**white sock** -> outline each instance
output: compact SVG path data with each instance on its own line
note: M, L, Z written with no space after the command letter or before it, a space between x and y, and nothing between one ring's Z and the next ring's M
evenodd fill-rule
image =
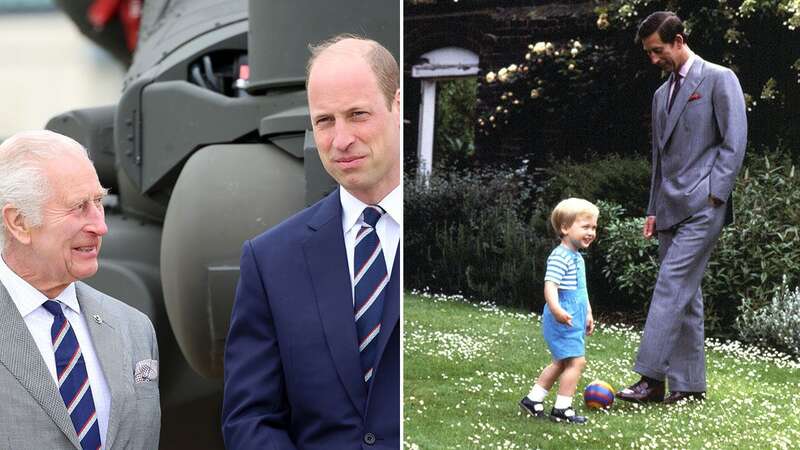
M537 384L535 384L529 393L527 397L532 401L537 402L542 402L548 393L548 390L544 388Z
M570 396L557 395L554 407L556 409L565 409L572 406L572 397Z

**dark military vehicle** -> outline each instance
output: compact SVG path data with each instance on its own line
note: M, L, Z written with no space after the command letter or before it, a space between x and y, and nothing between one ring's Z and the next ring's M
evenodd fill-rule
M104 239L99 272L88 283L147 313L156 327L160 348L160 383L163 420L161 443L163 449L222 449L220 422L224 347L238 274L242 242L326 195L335 185L322 168L310 130L304 78L309 45L341 32L351 32L379 40L399 59L400 2L396 0L171 0L60 0L60 5L84 32L125 61L127 57L122 30L131 38L130 13L123 29L111 23L105 33L99 33L87 23L87 9L122 3L123 7L142 7L138 35L118 105L66 112L48 121L47 128L73 137L88 148L103 184L116 194L107 208L108 235Z

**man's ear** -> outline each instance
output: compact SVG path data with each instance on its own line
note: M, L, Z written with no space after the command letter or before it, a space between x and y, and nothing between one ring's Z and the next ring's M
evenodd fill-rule
M398 88L395 93L392 103L392 113L396 115L398 124L398 129L400 126L400 104L401 100L400 93L400 89Z
M682 35L678 34L677 34L673 40L673 44L679 49L680 49L685 45L685 41Z
M30 228L24 216L18 208L11 204L6 204L2 209L2 219L7 233L18 241L23 244L29 244L31 240L30 234Z

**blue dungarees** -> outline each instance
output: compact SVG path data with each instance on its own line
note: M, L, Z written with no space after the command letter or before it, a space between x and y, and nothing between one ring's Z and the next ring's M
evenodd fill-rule
M568 290L558 289L559 305L572 316L572 327L558 322L551 313L550 308L545 304L543 314L543 330L544 338L552 355L554 360L561 360L567 358L585 356L585 334L588 303L588 293L586 285L585 268L583 258L578 252L559 246L563 253L571 257L576 269L577 290ZM560 249L556 248L551 255Z

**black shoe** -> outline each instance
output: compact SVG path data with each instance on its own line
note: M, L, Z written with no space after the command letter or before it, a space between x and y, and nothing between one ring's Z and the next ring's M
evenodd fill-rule
M576 415L574 410L571 406L564 409L558 409L554 408L551 410L550 417L551 420L557 422L562 422L583 424L589 421L585 416Z
M703 401L705 398L705 392L692 392L672 391L668 397L664 400L664 404L668 405L677 403L682 402L686 403L692 401Z
M542 402L537 402L530 400L526 395L519 403L520 409L524 412L534 417L540 418L545 416L544 407Z
M616 394L616 398L629 402L640 403L656 402L659 403L664 400L665 390L664 382L656 380L643 376L638 382L627 388L619 390Z

